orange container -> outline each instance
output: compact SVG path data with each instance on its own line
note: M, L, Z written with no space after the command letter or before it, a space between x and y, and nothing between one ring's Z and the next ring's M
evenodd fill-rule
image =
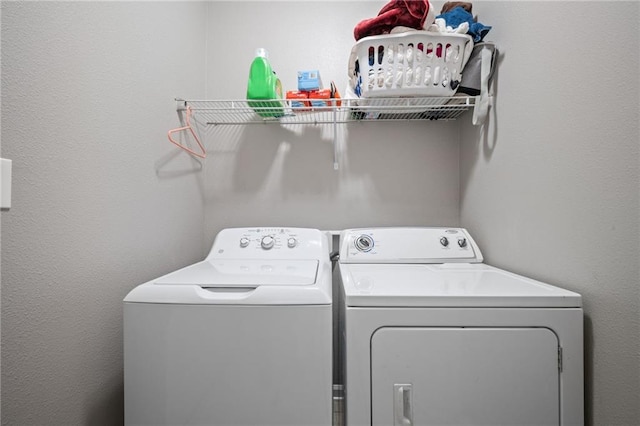
M310 105L308 99L308 92L290 91L286 91L286 99L289 100L291 108L295 111L307 111Z
M309 92L309 96L310 104L313 108L318 108L334 106L341 106L340 96L336 88L334 83L332 81L331 85L331 89L326 89L315 91Z

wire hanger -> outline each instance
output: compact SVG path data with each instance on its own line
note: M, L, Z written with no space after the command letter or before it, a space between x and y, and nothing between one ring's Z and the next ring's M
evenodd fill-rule
M174 144L180 148L186 151L190 154L200 158L206 158L206 150L191 125L191 120L190 120L192 112L191 108L188 105L186 108L186 126L177 128L175 129L169 130L167 135L170 142ZM188 130L195 140L200 149L200 153L193 150L177 141L172 138L172 134L184 131Z

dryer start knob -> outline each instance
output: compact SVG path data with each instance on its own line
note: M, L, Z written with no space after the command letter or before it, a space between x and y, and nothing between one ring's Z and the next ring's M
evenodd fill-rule
M364 234L356 238L354 244L357 250L363 252L368 252L372 250L374 246L374 241L372 237L368 235Z
M269 236L264 236L261 241L261 247L266 250L273 248L273 247L275 243L275 239L271 236L267 235Z
M240 240L240 246L241 248L245 248L249 245L250 241L248 238L244 237L243 236Z

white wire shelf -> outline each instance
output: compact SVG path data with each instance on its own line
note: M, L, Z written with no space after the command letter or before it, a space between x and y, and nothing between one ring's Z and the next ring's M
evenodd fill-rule
M326 99L327 104L332 106L294 108L287 100L273 100L253 101L241 100L194 100L176 99L179 111L190 109L199 122L209 125L288 124L329 124L365 122L434 120L454 120L466 111L474 107L476 98L472 96L455 96L451 97L375 98L347 99Z
M170 141L196 157L206 158L206 150L190 123L189 117L193 116L194 122L209 128L221 125L275 124L288 125L315 125L324 124L333 125L334 169L339 169L340 151L338 147L338 124L399 121L454 120L467 111L475 107L477 97L466 96L439 97L371 98L349 99L327 99L324 106L319 107L305 106L296 108L287 100L262 100L258 101L236 100L194 100L176 99L178 113L181 117L181 122L187 126L168 131ZM183 131L189 131L195 143L200 147L201 152L197 151L177 140L173 139L171 135Z

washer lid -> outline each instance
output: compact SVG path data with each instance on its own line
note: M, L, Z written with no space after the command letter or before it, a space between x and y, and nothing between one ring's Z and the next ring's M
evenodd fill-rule
M450 264L430 265L402 264L386 265L360 264L340 265L347 306L362 307L547 307L581 307L581 295L483 264Z
M186 305L256 305L273 306L296 305L332 305L331 270L330 261L308 260L248 260L232 259L224 260L216 259L203 261L140 285L130 291L124 299L124 303L140 303Z
M271 286L302 286L313 285L316 281L318 266L318 260L259 260L228 259L224 260L206 260L168 274L155 280L154 285L197 285L204 288L217 287L248 287Z

